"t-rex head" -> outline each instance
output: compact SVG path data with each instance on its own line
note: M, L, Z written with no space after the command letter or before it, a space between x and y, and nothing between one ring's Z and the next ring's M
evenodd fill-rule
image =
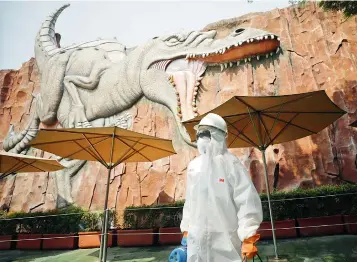
M222 71L229 67L238 66L242 63L251 61L251 59L260 59L260 57L278 52L280 44L280 39L275 35L262 30L251 28L236 28L227 37L220 39L215 39L216 31L213 30L205 32L194 31L168 35L166 36L153 38L145 47L145 55L143 59L142 66L143 71L152 69L164 72L169 76L172 84L176 88L177 100L177 114L181 120L186 120L192 118L197 115L196 101L202 76L208 66L219 66Z

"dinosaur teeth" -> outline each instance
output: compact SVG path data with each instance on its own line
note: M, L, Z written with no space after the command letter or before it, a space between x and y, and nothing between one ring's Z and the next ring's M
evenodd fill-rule
M236 62L238 67L240 65L240 61L239 61Z
M194 116L195 117L199 116L199 114L197 113L195 113Z
M228 64L226 63L224 63L224 67L227 68L228 66Z
M194 93L194 95L195 97L198 93L196 90Z
M266 54L266 58L270 57L269 56L269 54Z
M233 65L232 61L231 63L230 61L229 66L232 67Z
M247 62L247 58L246 59L245 57L244 62Z
M272 52L271 51L270 56L273 56L274 53Z
M258 61L260 58L260 56L258 54L256 58L257 58Z
M192 106L195 107L196 105L195 101L194 103L193 101Z
M251 61L251 57L248 57L248 61Z
M196 87L200 85L200 82L198 81L196 81L195 85Z
M193 112L197 113L198 112L198 108L196 107L194 107L193 110Z
M280 41L280 38L278 36L277 40Z
M239 45L239 43L237 43L233 46L238 47Z
M241 45L244 43L242 42L237 43L240 45Z
M276 37L274 35L270 35L271 39L274 39Z
M268 39L268 35L267 35L263 37L266 39Z
M222 64L220 64L221 69L221 73L224 69L224 65Z
M276 51L276 53L279 53L280 49L279 46Z
M195 93L196 92L198 91L198 87L197 85L194 89Z

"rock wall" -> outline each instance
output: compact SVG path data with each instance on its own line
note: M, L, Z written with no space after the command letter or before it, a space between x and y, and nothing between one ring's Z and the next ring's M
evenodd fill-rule
M216 29L218 33L217 37L224 37L234 28L241 26L249 26L262 29L280 35L283 53L275 60L269 59L250 63L222 72L217 68L208 69L202 81L202 92L199 99L199 114L209 110L229 99L233 95L283 95L324 89L333 101L348 114L331 126L316 135L296 141L270 147L267 151L268 166L271 186L275 186L279 190L287 190L299 187L310 187L344 181L357 182L356 157L356 131L347 125L356 120L357 96L357 44L356 40L357 28L356 17L345 19L341 13L325 12L312 3L301 8L293 7L262 13L249 14L242 17L222 21L208 25L204 30ZM186 164L195 157L196 152L179 140L174 121L170 113L165 107L142 100L130 110L134 120L132 130L165 138L173 138L175 147L180 150L178 154L152 163L119 165L112 174L110 188L109 207L114 207L119 210L129 205L135 205L168 202L184 198ZM72 202L94 211L103 207L106 178L106 170L97 163L74 163L72 175L61 177L61 173L17 174L0 181L0 207L12 210L37 210L54 208ZM29 122L33 108L33 96L39 92L39 79L34 61L33 58L22 66L20 70L0 70L0 146L11 124L15 125L15 131L23 130ZM247 167L258 190L264 192L263 166L260 152L254 148L233 150ZM51 156L33 150L29 154ZM66 192L63 184L71 184L70 192Z

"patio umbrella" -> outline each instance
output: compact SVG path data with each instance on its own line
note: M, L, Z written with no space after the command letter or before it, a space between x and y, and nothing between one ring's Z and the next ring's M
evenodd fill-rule
M109 189L110 175L112 169L121 163L136 162L151 162L161 158L175 154L171 140L167 140L142 134L117 127L104 127L100 128L82 128L60 129L41 129L31 143L31 146L57 155L65 158L94 161L97 161L108 169L106 192L104 207L105 214L103 222L100 252L100 261L106 261L107 253L108 215L108 208L107 210Z
M346 113L338 107L332 102L324 91L317 91L313 92L281 96L264 96L260 97L248 96L235 96L211 111L183 123L187 130L192 140L196 140L195 136L196 132L194 128L200 121L203 117L209 113L215 113L223 117L227 123L228 129L227 146L231 148L256 147L262 152L265 172L265 179L272 230L275 253L275 257L278 258L276 240L271 205L265 151L268 146L298 139L317 133L331 124Z
M2 179L9 175L16 173L39 172L47 172L60 170L64 168L62 165L55 160L36 157L25 155L6 152L0 152L0 179Z

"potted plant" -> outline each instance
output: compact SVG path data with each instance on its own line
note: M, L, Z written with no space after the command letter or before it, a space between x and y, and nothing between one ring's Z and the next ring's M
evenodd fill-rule
M77 245L78 242L76 237L76 233L78 233L80 221L83 215L83 210L78 207L71 206L60 210L55 210L48 212L49 217L44 218L42 223L46 223L46 227L44 229L42 249L74 249ZM50 216L54 214L56 216Z
M346 228L348 233L351 234L357 234L357 215L344 215L343 217Z
M101 230L103 218L103 213L99 212L86 212L82 217L80 225L82 231L78 233L79 237L78 244L79 248L94 248L100 246L101 236ZM107 247L111 247L113 244L113 236L112 232L109 232L108 237L107 243ZM114 216L115 212L110 210L109 215L109 225L114 221Z
M18 231L16 246L17 249L33 250L37 250L41 249L42 237L43 228L45 224L37 217L43 217L45 214L42 212L27 213L23 212L14 213L9 215L8 218L12 218L17 225L17 233Z
M155 213L151 209L147 209L147 206L141 207L129 207L125 209L124 214L124 221L123 225L120 230L117 231L117 245L125 247L142 246L149 246L153 245L154 241L154 231L153 227L155 218Z
M342 234L344 231L344 229L341 215L338 215L334 216L315 217L305 218L301 218L297 219L299 227L301 227L300 230L300 235L303 236L321 236L338 234Z
M164 206L159 206L158 212L159 224L158 222L159 230L159 244L164 245L173 245L180 244L182 239L182 233L180 227L182 216L182 211L184 203L183 201L178 201L178 202Z
M16 223L12 223L14 222L10 220L5 220L7 217L7 213L3 211L0 211L0 250L7 250L11 248L11 245L12 235L16 233Z
M294 215L294 207L289 204L287 198L290 197L289 193L283 192L273 192L271 199L272 199L271 206L273 210L275 234L277 238L293 238L297 236ZM269 209L267 198L266 194L261 194L262 205L263 213L263 221L260 226L257 232L261 235L261 239L272 239L272 228L270 220Z

